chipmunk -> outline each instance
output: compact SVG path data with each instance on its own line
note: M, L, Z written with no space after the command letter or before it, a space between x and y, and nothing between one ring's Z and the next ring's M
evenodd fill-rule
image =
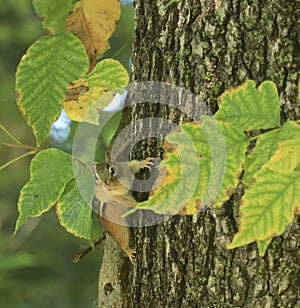
M122 205L134 207L137 203L132 194L131 190L135 174L144 168L150 169L150 166L153 165L152 158L148 158L142 161L134 160L123 162L119 162L112 164L106 161L100 163L96 166L94 165L90 166L95 177L95 181L94 192L96 197L100 202L100 220L104 228L112 235L129 258L132 263L135 258L136 251L129 247L130 235L128 226L119 224L118 224L104 217L110 217L117 218L121 223L122 219L126 225L125 219L120 217L129 209Z

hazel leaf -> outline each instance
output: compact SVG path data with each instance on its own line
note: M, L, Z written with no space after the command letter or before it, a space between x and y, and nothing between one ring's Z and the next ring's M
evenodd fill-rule
M19 215L16 223L15 232L24 224L26 223L28 217L34 217L39 216L50 209L57 201L63 192L67 184L73 177L72 161L66 153L57 149L47 149L39 153L32 159L30 167L30 179L21 190L18 202Z
M229 122L244 131L256 130L261 129L275 128L280 126L280 107L278 94L276 86L272 81L264 81L257 89L254 80L247 80L245 83L238 87L226 91L218 98L219 109L215 115L215 119Z

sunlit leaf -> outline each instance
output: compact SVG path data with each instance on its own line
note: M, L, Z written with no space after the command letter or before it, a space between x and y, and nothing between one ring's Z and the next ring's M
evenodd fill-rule
M285 230L287 225L293 222L295 212L300 212L300 192L299 188L300 182L300 162L294 171L285 173L270 170L267 163L255 175L255 183L248 188L245 192L240 210L240 217L239 230L232 242L228 247L230 249L251 243L255 241L264 241L277 235L281 235Z
M188 123L180 126L182 130L173 132L166 137L167 141L164 146L166 153L163 163L166 173L165 179L151 193L149 200L139 204L138 207L149 208L158 213L169 214L173 214L190 215L195 213L201 208L209 206L221 206L232 194L238 183L245 157L245 153L248 143L244 134L229 123L220 123L211 118L203 118L200 126L193 123Z
M112 100L116 91L122 92L123 88L129 83L129 77L127 71L118 60L106 59L97 64L94 70L88 75L86 79L83 78L72 83L70 83L68 87L66 100L64 108L69 117L74 121L82 121L97 125L99 122L99 117L100 111L108 105Z
M279 147L279 143L283 141L299 139L300 133L300 125L295 122L290 121L285 123L282 128L264 134L259 137L256 143L255 147L250 154L246 157L245 166L245 173L243 179L244 185L248 186L254 183L254 174L261 169L264 164L269 161Z
M291 139L293 140L282 141L279 143L279 147L268 163L267 161L266 167L273 171L281 173L292 173L296 168L300 162L300 135L299 133L299 138ZM300 130L299 128L299 132L300 134Z
M258 240L257 245L259 253L260 256L264 256L268 247L272 240L272 237L265 240L259 241Z
M111 36L115 29L116 23L120 17L120 3L116 0L106 1L108 0L81 0L76 3L74 7L73 13L70 14L67 21L67 29L76 35L84 44L88 55L90 59L95 59L96 56L103 53L109 46L108 40Z
M221 160L225 160L225 172L221 187L219 192L214 202L214 207L220 207L224 202L228 200L235 190L238 185L240 176L243 170L243 166L245 161L247 148L249 143L244 133L237 127L225 122L226 123L219 123L222 130L223 135L226 147L226 153L222 154L226 157L220 155L215 159Z
M246 131L260 129L274 128L280 126L280 107L277 89L274 83L270 81L263 82L257 89L254 81L249 80L239 87L225 91L219 98L219 109L215 115L216 119L219 120L227 121L240 128L241 130Z
M91 238L92 218L91 220L92 209L84 200L79 191L76 182L74 178L67 185L64 192L60 198L57 204L57 214L61 225L70 233L81 238L89 239Z
M73 35L69 33L62 33L62 34L43 37L33 44L22 58L17 70L16 79L17 103L24 116L27 120L29 125L32 126L38 145L49 135L51 125L59 115L63 106L63 100L66 94L66 87L68 83L83 76L88 68L89 62L81 42Z
M129 76L127 71L124 67L119 61L112 59L106 59L99 62L91 73L87 77L90 87L102 87L112 91L127 86L129 80Z
M47 211L55 204L63 192L66 185L73 177L72 160L67 155L67 154L57 149L48 149L39 153L32 159L30 167L30 180L22 189L19 198L18 204L19 216L16 223L15 232L24 224L26 223L28 217L33 217L38 216Z
M71 120L81 122L83 115L85 121L95 125L99 124L99 112L110 102L114 95L113 91L108 96L107 89L100 87L95 87L90 89L88 83L85 79L81 79L77 81L68 85L67 91L67 95L66 100L64 105L64 109L68 116ZM104 94L107 100L102 103L99 98L103 96ZM96 104L94 108L90 106Z
M65 30L66 24L66 20L68 16L69 12L71 12L73 7L68 0L33 0L33 4L37 14L41 17L43 26L45 30L52 34L62 32Z

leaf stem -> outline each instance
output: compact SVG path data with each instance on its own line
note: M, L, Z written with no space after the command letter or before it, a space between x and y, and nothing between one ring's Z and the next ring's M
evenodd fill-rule
M0 171L12 164L17 161L30 155L32 155L36 153L38 151L34 150L31 150L33 151L30 151L26 153L22 154L24 155L19 156L16 158L1 166L0 167Z
M18 144L21 144L21 142L7 130L4 126L0 124L0 129L1 129L13 140Z
M41 149L34 146L23 144L21 143L17 144L13 144L5 142L3 142L3 145L10 147L17 148L25 149L34 150L37 152L37 151L41 151L39 150Z
M95 241L94 242L94 247L90 246L79 251L73 259L72 262L74 263L78 263L83 258L91 251L93 250L95 246L99 245L105 238L106 237L106 233L104 231L103 233L99 239Z

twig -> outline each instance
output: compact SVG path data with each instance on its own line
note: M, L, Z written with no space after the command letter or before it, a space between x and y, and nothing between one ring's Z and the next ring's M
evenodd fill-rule
M0 124L0 128L13 140L18 144L21 144L21 142L7 130L4 126Z
M36 152L41 150L39 149L41 148L38 148L34 146L23 144L12 144L7 142L3 142L3 146L4 145L8 147L18 148L23 149L35 150Z
M0 171L8 166L21 159L30 155L32 155L36 153L36 150L32 150L34 151L30 151L26 153L25 153L22 155L16 158L1 166L0 167Z
M81 261L89 252L93 250L95 246L99 245L105 238L106 237L106 233L104 231L103 233L99 239L95 241L94 242L94 247L90 246L86 248L81 249L75 256L72 261L73 263L77 263Z

